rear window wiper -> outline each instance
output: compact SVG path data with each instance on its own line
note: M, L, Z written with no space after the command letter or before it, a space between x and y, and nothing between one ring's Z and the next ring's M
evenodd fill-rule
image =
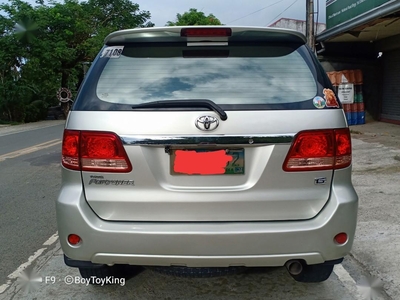
M161 108L165 107L172 108L176 107L177 108L195 108L202 107L207 108L216 112L224 122L228 118L226 112L219 106L211 100L203 99L191 99L189 100L174 100L156 101L145 103L134 105L133 104L132 109Z

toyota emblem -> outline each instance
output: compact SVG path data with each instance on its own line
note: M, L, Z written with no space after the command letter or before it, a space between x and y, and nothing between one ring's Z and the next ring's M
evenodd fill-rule
M219 120L216 118L212 116L202 116L198 118L197 118L195 122L196 127L201 130L204 131L210 131L214 130L218 127L219 123Z

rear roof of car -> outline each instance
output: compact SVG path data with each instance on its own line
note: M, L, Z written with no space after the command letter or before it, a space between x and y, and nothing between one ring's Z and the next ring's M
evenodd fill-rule
M106 37L104 43L107 45L113 45L130 43L151 42L174 42L207 41L248 42L265 41L304 44L306 43L306 39L303 34L293 30L277 28L262 27L206 26L172 26L170 27L162 27L140 28L117 31L110 34ZM215 29L222 28L231 30L231 36L198 37L186 37L181 34L181 31L188 28L193 29Z

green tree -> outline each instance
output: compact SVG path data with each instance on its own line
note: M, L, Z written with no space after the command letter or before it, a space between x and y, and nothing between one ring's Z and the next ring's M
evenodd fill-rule
M221 25L221 24L220 20L216 18L213 14L209 14L207 17L202 11L197 11L197 9L191 8L189 11L182 14L177 14L175 22L169 21L167 22L166 26L184 26L205 25Z
M21 0L11 0L6 4L0 4L0 81L2 85L0 89L0 118L15 119L11 103L20 110L32 109L32 113L28 111L24 115L29 116L29 120L41 115L36 111L46 106L36 101L43 101L49 105L57 104L56 91L61 87L66 87L75 92L83 78L83 62L92 62L102 45L104 38L110 33L117 30L129 28L155 26L149 21L150 13L139 9L139 5L126 0L89 0L82 2L75 0L66 0L62 3L54 1L47 4L42 1L37 1L35 6Z
M21 98L20 94L30 94L27 85L23 84L19 71L23 65L26 52L18 40L13 33L13 22L0 14L0 119L6 119L12 121L24 121L24 116Z

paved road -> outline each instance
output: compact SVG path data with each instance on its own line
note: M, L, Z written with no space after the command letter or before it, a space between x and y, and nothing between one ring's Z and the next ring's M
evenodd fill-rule
M1 212L0 223L0 285L6 281L6 277L31 256L33 249L38 249L56 230L54 200L58 192L60 184L60 169L59 165L60 153L60 142L62 137L63 121L40 122L41 126L25 126L13 128L0 127L0 208ZM43 144L50 141L51 143Z
M382 293L373 299L400 299L400 273L397 269L400 264L400 237L397 216L400 211L399 195L400 165L400 150L391 144L385 145L379 140L371 140L371 136L367 136L367 142L361 138L353 140L354 152L354 169L353 180L360 199L359 223L352 254L347 257L342 265L335 266L334 272L329 280L320 284L300 284L291 279L284 268L257 269L245 274L211 279L184 279L165 276L146 270L131 279L123 286L114 286L96 287L79 284L68 285L63 281L68 276L78 277L77 269L68 268L63 264L62 253L55 232L54 199L59 188L60 178L59 165L60 145L51 145L61 138L62 125L37 129L20 132L16 129L6 136L0 127L0 205L1 210L0 229L0 299L175 299L328 299L372 299L363 296L357 286L363 277L370 275L383 280L386 293ZM14 279L8 282L6 276L17 273L26 267L28 271L34 269L44 281L28 288ZM394 129L400 137L400 127ZM6 158L6 153L11 153L13 158ZM38 144L42 145L38 151L34 146Z
M0 127L0 156L14 151L23 149L57 139L60 140L62 137L63 126L65 121L46 121L44 122L39 122L40 126L37 124L33 124L27 127L28 124L23 125L19 126L5 127Z

